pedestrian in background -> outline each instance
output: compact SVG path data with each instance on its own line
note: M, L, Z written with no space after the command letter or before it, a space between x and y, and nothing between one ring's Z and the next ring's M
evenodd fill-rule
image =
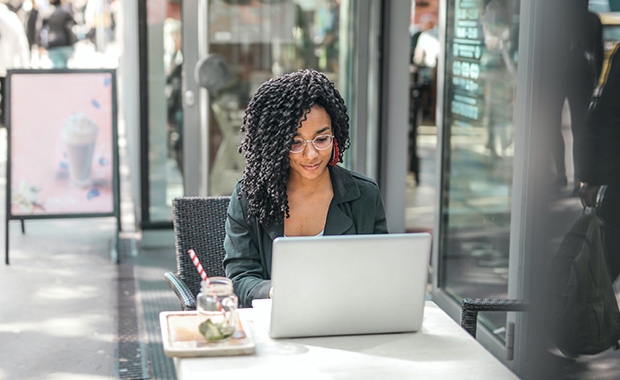
M39 17L39 7L37 2L33 0L32 4L32 8L27 12L26 17L25 27L26 33L30 47L31 53L34 46L40 46L40 37L41 21Z
M16 13L10 10L5 3L0 3L0 125L4 126L4 106L5 80L7 69L24 68L29 66L29 52L28 43L23 25Z
M77 37L73 31L73 27L76 23L71 12L67 8L63 7L61 0L50 0L50 6L42 14L41 44L48 52L53 68L66 68L74 50L74 45L77 41Z
M620 47L616 46L610 56L602 76L601 84L597 90L585 120L585 127L583 133L583 164L581 176L582 183L579 193L583 204L590 207L597 206L597 213L605 223L605 231L607 263L612 282L616 280L620 274L620 123L620 111L618 107L620 100L620 93L618 89L620 85Z

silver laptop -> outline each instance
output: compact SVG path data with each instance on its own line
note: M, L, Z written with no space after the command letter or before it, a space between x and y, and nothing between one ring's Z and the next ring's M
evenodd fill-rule
M422 325L431 242L431 235L427 233L409 234L351 235L312 237L284 237L275 239L273 243L272 272L273 295L269 336L274 338L408 332L418 331Z

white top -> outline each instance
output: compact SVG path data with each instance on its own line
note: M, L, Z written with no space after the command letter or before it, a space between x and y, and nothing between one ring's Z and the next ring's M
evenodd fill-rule
M319 234L312 236L315 237L319 237L324 235L324 230L322 230L322 231L318 233ZM284 237L287 237L285 234Z
M385 334L272 340L268 337L267 329L269 324L270 300L254 300L255 309L240 309L240 314L252 330L256 344L255 355L231 357L174 358L178 380L202 380L206 377L218 379L310 379L314 380L331 379L445 379L472 380L489 379L498 380L518 378L445 313L430 301L426 302L422 331L415 333Z
M19 18L15 13L8 9L6 5L0 3L0 76L5 77L7 69L26 68L29 66L29 60L30 54L28 42L24 27Z

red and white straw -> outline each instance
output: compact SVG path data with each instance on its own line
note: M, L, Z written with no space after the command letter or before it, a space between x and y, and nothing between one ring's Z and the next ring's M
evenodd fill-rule
M209 282L207 275L198 258L194 250L190 249L188 253L194 265L198 271L203 281L205 281L208 286Z
M209 287L210 283L206 273L199 260L194 250L190 249L188 253L193 263L200 275L202 279L206 284ZM220 302L219 301L219 297L216 296L217 303L218 309L221 313L222 307Z

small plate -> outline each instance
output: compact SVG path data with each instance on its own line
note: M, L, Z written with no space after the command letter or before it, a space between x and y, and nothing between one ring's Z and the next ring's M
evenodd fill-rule
M239 329L234 336L229 339L222 342L209 342L201 335L198 329L199 322L196 311L175 311L173 312L160 312L160 322L164 352L169 357L188 357L221 356L249 355L255 353L255 345L250 329L244 328L247 324L240 316Z

